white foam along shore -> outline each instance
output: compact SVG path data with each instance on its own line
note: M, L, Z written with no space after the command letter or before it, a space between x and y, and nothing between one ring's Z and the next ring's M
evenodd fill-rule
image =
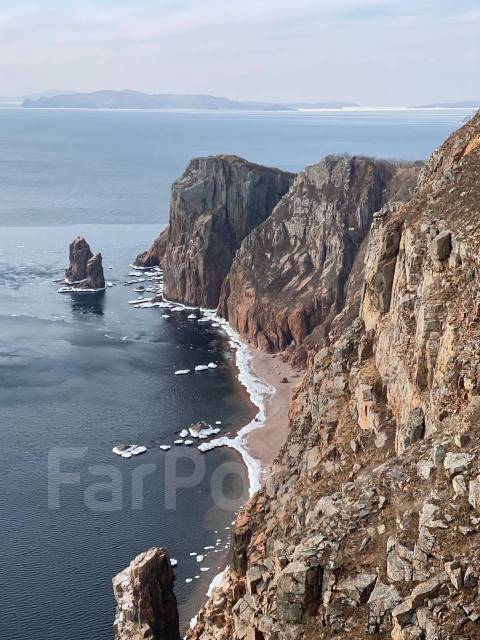
M228 335L231 346L235 349L239 380L246 389L253 404L258 408L258 412L252 420L240 430L233 439L226 436L210 441L210 448L222 446L228 446L238 451L242 457L247 467L249 480L249 493L251 497L261 486L262 467L261 462L252 456L247 447L246 440L248 434L264 425L266 417L266 400L275 393L275 388L259 378L253 370L251 365L252 359L251 347L242 341L238 333L232 329L226 320L217 316L215 312L206 310L203 314L208 315L218 323Z

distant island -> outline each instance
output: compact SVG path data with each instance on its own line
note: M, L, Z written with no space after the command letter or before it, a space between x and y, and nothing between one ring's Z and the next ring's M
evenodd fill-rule
M273 111L294 111L300 109L340 108L360 106L352 102L315 102L281 103L253 101L238 101L227 98L208 95L158 94L146 94L141 92L128 90L119 91L107 90L103 90L90 93L70 93L52 96L42 96L36 99L30 98L24 98L22 105L27 108L78 108L101 109L193 109L216 110L250 110Z
M480 100L468 100L470 101L447 102L441 102L422 105L419 105L413 108L480 108Z

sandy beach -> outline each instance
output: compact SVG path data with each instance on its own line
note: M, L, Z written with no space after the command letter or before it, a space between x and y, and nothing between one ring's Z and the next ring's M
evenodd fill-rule
M266 417L264 425L248 434L246 438L246 444L251 455L262 463L263 474L269 468L287 437L288 431L288 414L294 387L299 384L302 378L302 373L292 367L281 359L280 355L254 351L251 363L251 367L256 376L275 388L275 393L267 400L265 408ZM281 382L285 377L289 382Z

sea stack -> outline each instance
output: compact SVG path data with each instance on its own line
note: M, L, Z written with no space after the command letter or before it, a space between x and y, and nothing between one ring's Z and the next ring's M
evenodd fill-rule
M105 282L102 263L102 257L101 253L93 255L89 245L83 237L78 236L69 244L69 259L70 263L65 273L65 282L78 288L88 290L101 290L105 289Z
M114 624L114 640L180 640L179 621L176 598L173 591L174 573L168 553L164 548L152 548L137 556L126 569L113 578L113 588L117 606Z

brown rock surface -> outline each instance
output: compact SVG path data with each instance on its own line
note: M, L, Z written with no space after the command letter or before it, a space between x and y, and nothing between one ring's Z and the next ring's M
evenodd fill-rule
M320 639L475 640L480 637L480 601L478 592L480 528L476 495L480 465L480 113L446 141L425 166L414 196L404 205L384 208L375 218L366 252L365 287L358 315L334 323L324 347L309 352L306 374L292 401L289 438L274 463L266 484L241 511L232 538L231 559L225 581L201 610L196 627L188 633L189 640L316 640ZM460 479L466 489L458 492Z
M343 307L347 282L358 252L369 230L373 216L388 200L405 198L413 191L420 165L394 163L359 157L331 156L297 176L291 189L278 204L270 217L247 236L238 251L229 274L223 285L218 310L239 333L247 338L255 347L268 351L284 350L292 341L298 346L315 327L317 338L326 335L334 318Z
M160 265L164 257L168 239L168 225L159 235L148 250L138 255L135 261L135 266L146 268Z
M114 634L115 640L180 640L179 623L176 599L173 590L174 574L167 551L159 548L152 548L134 559L127 568L113 578L113 588L117 606L114 628Z
M89 245L83 237L76 236L69 246L69 260L70 264L65 273L65 280L67 284L73 285L77 288L89 289L96 290L105 288L105 282L102 263L102 255L99 253L94 256L92 253Z
M293 174L251 163L235 156L216 156L195 159L190 162L184 173L172 186L170 220L163 259L165 297L169 299L209 308L217 306L222 283L229 270L236 251L247 234L270 215L274 207L289 188L293 180ZM156 255L162 254L165 237L160 236L157 241ZM149 259L148 255L141 260Z

